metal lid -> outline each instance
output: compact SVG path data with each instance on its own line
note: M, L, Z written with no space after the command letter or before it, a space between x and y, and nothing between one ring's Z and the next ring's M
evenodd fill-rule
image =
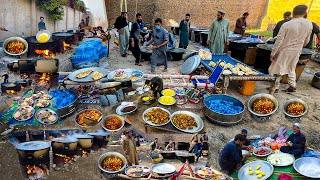
M167 50L170 52L177 53L184 53L187 51L185 49L181 48L172 48Z
M181 73L185 75L191 74L191 73L197 69L200 64L201 59L199 55L194 55L196 56L192 56L189 58L182 64L181 69Z
M9 88L12 87L16 87L16 84L14 83L2 83L1 86Z
M43 141L29 141L31 142L26 142L18 144L16 147L17 150L22 150L35 151L45 149L50 147L51 146L50 143Z
M107 136L110 134L108 132L103 130L99 130L99 131L88 133L89 135L94 136Z
M60 138L55 138L50 140L53 141L63 143L69 143L78 142L78 139L71 137L58 137Z
M51 35L58 37L63 37L72 36L74 35L70 33L60 32L56 32L58 33L54 33Z
M93 136L86 134L76 134L71 137L73 137L79 139L92 139L93 137Z

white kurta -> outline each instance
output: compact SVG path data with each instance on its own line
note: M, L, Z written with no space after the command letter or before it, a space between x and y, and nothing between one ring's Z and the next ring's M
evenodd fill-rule
M290 76L295 76L295 72L296 66L299 60L303 47L308 44L313 27L311 22L303 18L295 18L283 24L277 36L277 39L272 49L271 56L275 57L271 64L269 68L269 74L274 75L284 75L288 74Z

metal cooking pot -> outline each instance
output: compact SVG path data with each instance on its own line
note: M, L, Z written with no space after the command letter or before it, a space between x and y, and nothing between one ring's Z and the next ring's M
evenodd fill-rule
M87 134L77 134L72 137L74 137L78 139L79 143L78 145L82 148L85 149L91 148L93 143L93 139L94 137Z
M99 124L102 119L102 115L103 116L101 112L99 110L95 109L85 109L81 111L76 115L75 122L76 124L82 128L89 128L94 126L98 124ZM96 124L95 124L91 126L87 125L89 126L83 126L78 123L78 121L79 115L83 113L84 112L86 111L95 111L99 113L100 114L100 118L97 120Z
M316 72L314 75L314 76L311 83L313 87L318 88L316 89L320 89L320 72Z
M19 157L20 164L25 165L30 165L44 163L48 162L50 159L49 155L50 143L42 141L29 141L31 142L26 142L18 144L16 147Z
M291 99L288 100L284 103L283 112L285 115L291 118L299 118L305 115L308 111L308 106L306 102L301 99L295 98ZM290 104L294 104L292 103L299 103L303 105L305 109L305 111L300 115L292 115L287 113L287 108Z
M76 91L68 90L69 91L75 94L76 94L77 98L70 104L66 106L60 108L56 111L59 117L62 118L67 116L71 114L76 111L77 108L79 104L79 96L77 92ZM63 91L61 90L55 90L58 91Z
M278 109L279 104L277 99L273 96L269 94L261 93L259 94L258 94L251 96L248 102L248 109L250 112L252 114L258 117L268 117L274 114ZM268 99L272 101L274 103L275 107L273 111L267 114L259 114L253 111L252 107L254 102L258 100L262 100L260 99Z
M12 37L8 38L4 41L3 46L4 50L7 54L15 56L25 54L28 50L28 44L26 40L20 37ZM6 48L8 43L12 41L18 41L22 42L25 46L25 50L18 54L14 54L7 51Z
M94 136L93 143L95 145L97 145L101 147L108 144L109 138L110 138L110 134L106 131L100 130L100 131L89 133L87 134L93 136Z
M122 172L125 168L127 165L127 161L125 157L121 154L117 152L108 152L100 156L99 160L98 161L98 166L100 170L106 173L111 173L109 174L115 173ZM103 168L103 164L104 160L108 157L110 157L111 156L115 156L121 158L123 162L123 167L121 168L117 171L110 171Z
M61 138L55 138L51 140L52 145L52 149L54 153L58 154L71 155L75 155L76 153L78 143L78 139L69 137L65 138L63 137L59 137Z
M229 126L237 124L242 121L243 115L245 108L244 104L239 100L231 96L220 94L216 94L206 97L204 100L204 115L211 121L215 123L220 125ZM211 100L212 99L218 99L230 101L234 103L235 105L240 106L244 109L239 113L237 114L222 114L214 111L210 109L208 104L206 102Z

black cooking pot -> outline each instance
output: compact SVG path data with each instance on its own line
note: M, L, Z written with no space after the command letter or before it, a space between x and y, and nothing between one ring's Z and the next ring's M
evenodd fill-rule
M16 147L19 157L20 164L23 165L35 165L48 162L50 161L49 152L50 147L50 143L42 141L29 141L31 142L26 142L18 144Z
M93 145L96 145L100 147L101 149L101 147L105 147L108 143L109 142L110 134L108 132L104 131L97 131L99 132L88 133L88 135L90 135L94 137L93 141Z
M93 143L93 139L94 137L90 135L86 134L77 134L73 136L78 139L79 143L78 144L79 147L83 149L88 149L92 147Z
M186 51L185 49L181 48L170 48L172 49L168 49L168 52L171 54L173 62L174 61L178 61L183 59L183 57L182 59L183 55Z
M51 140L52 148L54 154L60 154L70 156L74 155L78 152L77 151L78 140L75 138L66 137L68 138L59 137L61 138L55 138Z
M21 131L23 132L17 132L11 133L13 137L14 137L18 140L19 140L20 143L26 142L27 140L27 135L26 131Z
M45 136L44 131L31 131L27 132L29 133L30 140L33 141L40 141L45 140Z

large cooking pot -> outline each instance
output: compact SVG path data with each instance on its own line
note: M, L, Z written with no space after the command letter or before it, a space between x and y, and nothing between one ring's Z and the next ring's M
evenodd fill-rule
M316 89L320 89L320 72L316 72L318 73L315 73L313 79L312 78L312 83L311 83L313 87L318 88Z
M94 137L87 134L77 134L73 136L73 137L77 138L79 142L78 144L80 148L84 149L88 149L92 147L93 143L93 139Z
M251 96L249 100L247 105L248 107L249 112L255 117L258 117L258 120L266 120L275 113L278 109L279 104L277 99L273 96L269 94L261 93L259 94L258 94ZM260 114L253 111L253 103L259 100L265 100L263 99L268 99L272 101L274 103L275 107L273 111L267 114Z
M51 94L59 91L68 91L73 94L76 98L69 104L63 107L57 108L57 113L60 118L64 118L64 117L68 116L74 112L75 112L79 104L79 97L77 92L76 91L68 90L53 90L55 91L51 91L48 93L54 97L52 98L55 98L54 94Z
M8 38L4 41L3 46L5 52L10 55L16 56L24 54L28 51L28 44L26 40L20 37L12 37ZM25 46L24 52L23 50L21 53L15 54L11 53L6 50L6 48L9 42L11 42L12 41L18 41L22 42Z
M26 142L18 144L16 147L19 157L20 164L23 165L34 165L49 162L50 158L49 155L50 143L42 141L29 141L31 142Z
M77 151L78 139L69 137L61 137L59 138L55 138L51 140L52 145L52 149L55 154L71 155L75 155Z
M99 160L98 161L98 166L100 170L106 173L112 174L115 173L122 172L125 168L127 165L127 161L125 157L121 154L117 152L108 152L100 156ZM110 171L106 169L103 168L103 164L104 160L108 157L114 157L114 156L118 157L123 160L123 165L119 170L115 171Z
M106 145L107 145L110 137L110 134L106 131L102 130L98 130L100 131L89 133L87 134L90 135L94 137L93 141L93 145L99 145L97 146L102 147Z
M207 97L204 99L204 115L211 121L215 123L220 125L229 126L237 124L242 121L245 108L244 104L239 100L231 96L219 94L215 94ZM240 113L234 114L223 114L210 109L208 102L209 101L213 99L217 99L224 100L231 102L235 105L237 106L241 106L243 109Z

